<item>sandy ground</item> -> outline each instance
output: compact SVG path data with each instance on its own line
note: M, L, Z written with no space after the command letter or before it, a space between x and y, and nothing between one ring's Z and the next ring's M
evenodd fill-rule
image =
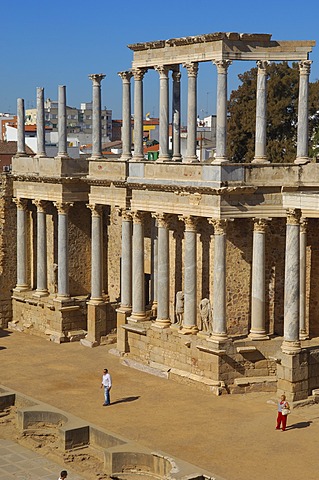
M305 407L294 410L289 417L286 433L275 429L276 407L271 401L276 399L272 393L255 393L244 395L225 395L218 397L189 386L179 384L122 365L119 358L109 353L110 345L92 349L73 343L58 345L41 338L16 332L0 331L0 383L6 386L59 408L115 433L139 443L154 450L158 449L229 480L267 480L271 479L290 480L300 479L317 480L319 467L319 405ZM110 407L103 407L103 393L100 387L102 371L106 366L113 377Z

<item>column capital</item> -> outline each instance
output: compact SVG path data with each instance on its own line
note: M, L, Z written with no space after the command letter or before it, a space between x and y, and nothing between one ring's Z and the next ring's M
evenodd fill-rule
M291 208L286 210L287 220L287 225L300 225L301 211L300 209L295 209Z
M299 69L300 75L309 75L310 73L312 61L310 60L306 60L298 62Z
M88 75L88 76L93 83L93 86L100 86L101 82L105 77L107 75L103 74L92 74Z
M16 205L18 209L22 210L27 211L28 199L22 198L18 197L20 198L14 198L12 199L13 201Z
M307 232L308 222L308 218L304 217L301 217L300 222L300 233L306 234Z
M181 78L181 73L178 68L178 70L172 70L172 78L174 82L180 82Z
M254 232L263 233L265 233L269 223L270 219L268 218L255 218L253 219L254 225Z
M58 214L63 215L67 215L69 211L70 207L74 206L73 205L73 203L67 202L54 202L54 206L57 208Z
M225 235L226 233L228 220L226 219L217 219L211 218L210 220L209 218L209 223L213 225L214 229L214 235Z
M169 74L170 68L168 65L157 65L159 66L154 66L155 70L160 74L160 78L165 79L167 79Z
M212 62L217 66L218 75L219 74L226 74L229 66L233 63L232 62L231 60L217 60Z
M197 228L198 218L191 215L182 215L178 217L178 218L184 222L185 226L185 231L194 232L198 231L197 230Z
M270 62L266 60L259 60L255 62L258 68L258 74L263 74L267 75L267 67L269 66Z
M99 204L89 204L85 205L91 210L92 214L92 216L97 217L101 217L101 216L103 212L103 206Z
M133 221L133 223L138 224L143 224L144 219L145 215L145 212L141 211L132 211L131 213Z
M164 213L152 213L152 217L156 219L157 223L157 226L163 228L169 228L169 222L172 216L170 214Z
M37 212L42 213L46 213L46 209L49 203L49 202L43 200L35 199L36 200L32 200L32 202L37 208Z
M143 78L145 74L148 70L147 68L137 68L132 70L132 73L134 77L134 80L139 80L139 81L143 80Z
M119 208L116 208L116 211L119 217L122 217L123 221L132 221L132 213L129 209L128 211L126 208L117 207Z
M190 62L192 63L187 63L183 64L183 67L187 69L188 77L197 77L199 66L198 67L198 62Z
M123 82L124 83L130 83L130 81L133 75L132 71L120 71L122 72L118 72L118 74L121 78Z

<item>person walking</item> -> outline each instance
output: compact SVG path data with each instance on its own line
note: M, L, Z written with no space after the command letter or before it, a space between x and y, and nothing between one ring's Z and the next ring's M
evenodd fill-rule
M66 470L62 470L64 471L61 471L60 476L58 480L65 480L67 478L68 474Z
M105 400L103 404L103 406L107 406L110 405L110 391L112 387L112 380L110 374L108 373L108 369L104 369L103 371L101 387L102 389L104 386L104 392Z
M277 420L276 429L279 430L282 428L282 432L286 430L287 416L289 412L286 411L290 409L289 403L286 401L286 397L285 395L281 395L281 397L279 401L278 402L278 409Z

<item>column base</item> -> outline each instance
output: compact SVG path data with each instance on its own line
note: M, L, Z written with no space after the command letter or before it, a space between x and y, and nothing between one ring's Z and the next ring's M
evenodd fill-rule
M138 162L146 160L144 159L146 158L142 155L134 155L131 159L130 161L133 162Z
M254 340L268 340L269 338L265 331L251 330L248 336L249 339Z
M80 340L80 344L83 346L91 348L98 346L99 346L99 342L93 340L93 341L90 340L86 338Z
M142 312L140 313L133 313L127 318L130 322L139 323L137 322L142 322L147 320L146 312Z
M194 325L195 326L182 325L182 326L178 333L182 335L194 335L198 333L198 327Z
M68 154L69 153L59 153L53 158L60 160L65 160L63 159L69 160L70 158Z
M170 319L156 319L154 323L153 321L152 328L158 329L162 329L169 328L171 324Z
M130 154L122 154L119 160L122 161L128 161L132 159L132 155Z
M288 341L284 340L281 347L282 352L287 354L290 355L294 355L300 353L301 349L301 345L300 341Z
M178 331L182 328L180 324L176 323L172 324L170 324L170 329Z
M229 159L226 157L215 157L213 161L210 163L218 165L226 163L230 163Z
M309 338L309 334L308 336L307 332L303 331L300 331L299 335L299 339L302 340L308 340Z
M171 157L168 155L162 155L161 157L160 155L156 161L156 163L162 163L171 161Z
M174 162L181 162L182 160L182 155L180 154L176 154L178 155L173 155L172 160Z
M20 284L22 285L17 285L13 290L13 292L17 292L18 293L29 290L30 289L29 285L25 284Z
M268 161L266 156L264 157L256 157L250 162L253 164L268 164L270 163L269 159Z
M213 332L208 340L211 341L222 343L226 343L224 342L228 341L228 337L226 333L215 333Z
M294 162L294 164L300 164L298 165L305 164L306 164L310 162L310 161L309 157L297 157Z
M199 160L197 156L196 155L194 156L187 156L183 158L183 163L199 163Z
M93 160L100 160L104 159L104 156L101 154L97 154L99 155L91 155L88 159L88 161Z
M32 295L33 297L38 298L44 297L49 295L49 294L48 290L36 290Z

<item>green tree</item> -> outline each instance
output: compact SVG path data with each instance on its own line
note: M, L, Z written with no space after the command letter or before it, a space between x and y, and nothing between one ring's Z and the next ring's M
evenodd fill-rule
M287 62L270 64L267 70L268 74L267 89L267 156L270 162L276 163L293 162L296 157L298 108L299 82L299 68L296 62L290 67ZM227 153L230 159L235 162L250 162L254 159L255 140L257 67L239 75L241 83L237 90L232 92L228 104L229 119L228 124ZM317 140L316 133L319 129L319 80L309 85L309 135L312 140L309 155L314 155L313 147Z

